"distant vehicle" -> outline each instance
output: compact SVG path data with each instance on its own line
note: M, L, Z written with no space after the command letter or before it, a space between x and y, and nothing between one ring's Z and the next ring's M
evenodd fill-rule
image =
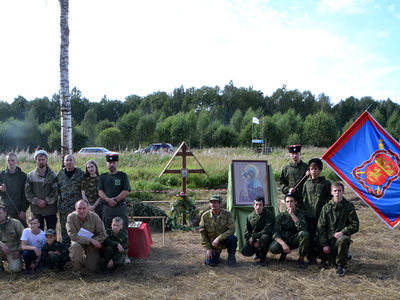
M167 143L154 143L156 144L152 144L143 149L136 150L134 153L145 153L143 154L152 153L160 153L164 152L167 153L172 153L174 150L174 148L171 144Z
M100 154L101 155L105 155L112 152L107 149L102 147L84 147L86 148L82 148L78 153L80 155L96 155Z

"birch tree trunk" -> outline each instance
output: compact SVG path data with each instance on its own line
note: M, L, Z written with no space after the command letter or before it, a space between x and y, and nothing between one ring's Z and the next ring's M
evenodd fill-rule
M61 38L60 53L60 102L61 124L61 153L63 158L68 154L72 154L73 150L72 145L72 126L69 83L69 26L68 22L69 16L69 0L59 0L61 10L60 21Z

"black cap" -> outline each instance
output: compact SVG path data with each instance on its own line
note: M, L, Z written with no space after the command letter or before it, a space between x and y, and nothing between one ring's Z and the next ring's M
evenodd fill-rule
M119 159L119 154L117 153L110 153L106 154L106 161L109 162L118 161Z
M290 192L286 194L284 198L286 202L286 198L289 197L293 197L296 202L298 201L297 196L295 193L290 193Z
M321 160L317 158L312 158L314 159L311 159L308 163L309 168L311 165L312 164L316 164L319 169L322 170L323 168L323 164Z
M301 145L297 144L295 145L290 145L288 148L289 153L292 153L301 152Z

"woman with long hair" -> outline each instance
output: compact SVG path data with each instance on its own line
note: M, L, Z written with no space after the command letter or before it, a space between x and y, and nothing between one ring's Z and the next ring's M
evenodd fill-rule
M98 167L97 163L93 160L86 161L86 172L84 177L81 183L81 187L82 199L86 200L90 204L89 209L94 212L98 214L101 219L102 217L102 209L103 205L102 201L98 195L98 184L99 176Z

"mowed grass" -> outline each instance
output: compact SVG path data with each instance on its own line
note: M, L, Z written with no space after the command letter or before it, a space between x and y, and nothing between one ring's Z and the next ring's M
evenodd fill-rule
M268 268L260 268L253 263L252 259L237 253L238 267L230 269L226 264L227 253L223 251L221 264L214 268L203 266L204 251L201 246L198 232L167 232L166 237L166 246L162 247L161 234L153 234L153 242L152 251L149 259L133 259L132 263L119 269L110 277L100 274L89 274L81 278L72 275L70 266L62 273L46 273L28 276L21 274L12 275L0 273L0 299L49 299L62 298L66 299L97 298L122 299L132 298L139 299L400 299L400 293L398 248L400 237L399 231L387 228L370 209L366 207L349 192L346 196L356 205L361 224L359 233L354 235L351 250L353 257L348 266L348 272L344 278L336 277L334 269L320 270L318 266L311 266L304 270L299 270L296 263L297 255L296 251L288 256L288 262L278 263L278 256L268 255Z
M162 236L158 232L152 235L154 241L149 259L133 259L131 264L118 269L112 276L108 277L102 274L88 274L80 278L72 275L70 265L61 273L46 272L32 275L0 273L0 299L53 299L60 298L69 299L94 298L125 299L129 298L142 299L400 299L400 270L398 253L400 237L399 229L391 230L355 195L347 188L345 197L355 204L360 221L360 232L354 235L351 250L353 258L349 263L346 276L342 278L336 277L334 269L320 270L318 266L311 266L304 270L299 270L296 263L297 255L296 250L288 256L288 261L282 264L278 262L278 256L268 254L268 268L258 268L251 259L237 253L238 267L230 269L226 263L227 253L223 251L221 264L214 268L203 266L204 250L200 243L200 237L198 231L188 232L177 231L166 233L166 246L162 248ZM272 165L275 174L287 161L287 154L284 150L267 155L253 154L241 149L208 149L194 152L209 173L220 168L227 171L232 159L267 159ZM146 160L153 161L160 166L149 166L154 170L148 173L157 174L169 158L159 158L155 156L138 157L129 153L122 156L121 169L141 168L146 175ZM305 161L313 157L320 157L325 149L305 149L303 156ZM130 167L124 167L122 161L130 161ZM78 157L78 165L86 161ZM55 157L51 164L59 163ZM207 204L203 204L200 209L206 208ZM28 170L34 166L30 162Z

